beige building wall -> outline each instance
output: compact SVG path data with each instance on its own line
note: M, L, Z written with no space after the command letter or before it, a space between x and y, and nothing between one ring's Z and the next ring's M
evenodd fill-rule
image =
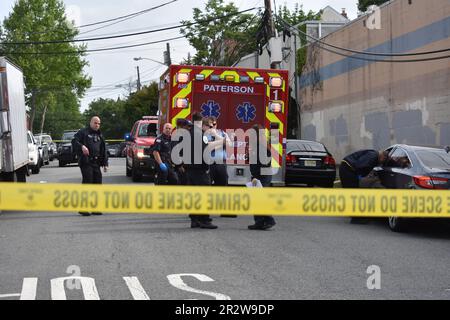
M309 46L308 60L300 80L300 89L302 116L302 138L322 141L339 161L347 154L361 148L373 148L380 149L396 143L402 143L426 145L450 145L450 59L422 62L395 63L385 62L371 62L343 57L314 46ZM450 48L450 0L394 0L381 7L380 12L379 29L369 29L368 17L362 17L345 27L325 37L323 41L337 46L362 51L414 53ZM450 55L450 51L433 55L395 58L400 60L445 56ZM355 57L374 59L387 59L382 57L359 55Z

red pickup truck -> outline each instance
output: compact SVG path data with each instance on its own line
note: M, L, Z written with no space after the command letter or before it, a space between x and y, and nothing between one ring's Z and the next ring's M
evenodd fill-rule
M155 161L151 153L151 148L157 136L158 128L158 116L144 116L141 120L136 121L130 133L126 138L127 143L126 152L126 175L133 178L131 179L135 182L141 181L143 175L149 175L154 177L155 173Z

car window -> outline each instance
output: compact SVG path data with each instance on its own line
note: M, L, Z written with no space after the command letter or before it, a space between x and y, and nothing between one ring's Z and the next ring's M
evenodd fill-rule
M400 148L396 148L392 151L391 151L385 165L386 167L405 168L410 168L411 166L411 162L406 151L404 149Z
M286 152L289 153L293 151L305 151L322 152L326 152L325 146L321 144L316 142L295 141L288 141L287 144L286 148Z
M27 134L27 137L28 143L33 143L32 139L30 134Z
M151 124L141 124L139 127L139 131L138 135L139 137L143 137L156 136L157 124L149 123Z
M70 141L74 138L75 132L65 132L63 135L62 141L63 140Z
M418 157L426 167L435 169L439 169L450 170L450 154L443 150L437 150L433 151L425 150L420 150L416 152L416 153Z

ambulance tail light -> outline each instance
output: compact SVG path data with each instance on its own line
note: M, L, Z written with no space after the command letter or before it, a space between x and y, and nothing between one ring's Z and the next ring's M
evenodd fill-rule
M176 101L176 108L183 109L187 109L189 107L189 103L188 99L182 98L178 98Z
M269 83L270 87L277 88L281 88L283 85L283 79L279 77L271 77L269 81Z
M189 73L185 73L181 72L179 74L178 72L176 76L177 82L178 83L188 83L189 81Z
M282 103L278 102L271 102L269 105L269 111L273 113L281 113L283 109Z

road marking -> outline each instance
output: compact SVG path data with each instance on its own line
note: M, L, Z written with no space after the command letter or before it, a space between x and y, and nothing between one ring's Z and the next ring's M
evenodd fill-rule
M64 277L53 279L51 281L51 294L52 300L67 300L64 285L65 280L79 280L81 284L85 300L100 300L100 299L95 283L95 279L87 277L81 277L71 276L69 277Z
M190 287L183 282L182 277L193 277L203 282L214 282L214 280L207 276L202 274L172 274L167 276L170 284L175 287L181 290L194 293L205 295L213 297L217 300L232 300L229 296L219 293L212 292L195 289Z
M150 298L145 291L137 277L123 277L124 280L130 291L131 295L132 295L134 300L150 300Z
M23 282L22 289L20 296L20 300L36 300L38 278L24 278Z
M0 298L4 298L15 297L19 297L22 295L19 293L15 294L0 294Z

